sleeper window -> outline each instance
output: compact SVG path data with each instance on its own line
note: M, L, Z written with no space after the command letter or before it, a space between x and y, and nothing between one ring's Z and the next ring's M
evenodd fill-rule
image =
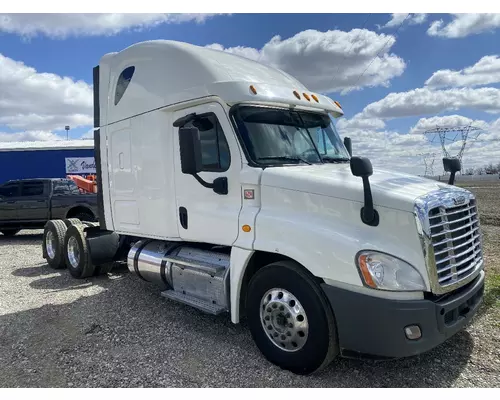
M131 66L122 71L122 72L119 77L116 86L115 97L114 104L117 105L121 99L125 92L130 82L135 71L135 67Z

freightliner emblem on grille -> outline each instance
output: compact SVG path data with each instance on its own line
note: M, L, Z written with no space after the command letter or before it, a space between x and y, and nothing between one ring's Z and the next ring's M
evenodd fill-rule
M453 199L455 205L459 205L464 204L466 200L465 196L460 196L458 197Z

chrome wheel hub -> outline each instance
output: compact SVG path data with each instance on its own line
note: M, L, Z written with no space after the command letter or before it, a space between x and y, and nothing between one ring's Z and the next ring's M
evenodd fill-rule
M69 238L68 243L68 258L70 263L73 268L77 268L79 263L80 258L80 254L79 250L78 243L75 237L74 238L73 236Z
M273 288L265 293L261 300L261 308L260 315L263 328L273 344L286 351L292 352L300 350L305 344L307 340L309 327L307 316L302 306L296 297L288 291L280 288Z
M46 251L48 256L52 259L54 259L55 255L55 239L54 235L52 231L48 231L46 237Z

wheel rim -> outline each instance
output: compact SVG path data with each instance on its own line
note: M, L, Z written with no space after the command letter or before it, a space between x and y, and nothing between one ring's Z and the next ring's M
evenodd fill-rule
M52 260L55 256L55 239L54 235L52 231L48 231L46 237L46 248L47 254Z
M67 250L69 262L73 268L77 268L80 260L80 253L78 243L75 237L73 237L73 236L69 238L68 243L68 250Z
M305 344L307 340L309 327L307 316L303 307L296 297L287 290L279 288L273 288L265 293L261 300L261 304L260 313L262 326L271 342L282 350L290 352L294 352L300 350Z

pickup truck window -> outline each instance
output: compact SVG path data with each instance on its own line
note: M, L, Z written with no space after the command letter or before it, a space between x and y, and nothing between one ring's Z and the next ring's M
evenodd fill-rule
M22 197L35 196L43 195L44 191L44 183L40 181L36 182L37 181L33 182L23 182L21 191L21 195Z
M55 181L53 187L53 194L56 195L71 195L80 194L80 192L76 184L72 181Z
M217 172L224 172L229 169L230 161L230 152L226 138L221 126L215 114L211 113L201 114L196 119L185 124L184 127L188 128L195 127L199 130L201 143L202 159L202 171Z
M16 183L9 183L4 185L0 187L0 197L8 198L11 197L15 197L19 195L19 190L20 186L19 183L15 182Z

